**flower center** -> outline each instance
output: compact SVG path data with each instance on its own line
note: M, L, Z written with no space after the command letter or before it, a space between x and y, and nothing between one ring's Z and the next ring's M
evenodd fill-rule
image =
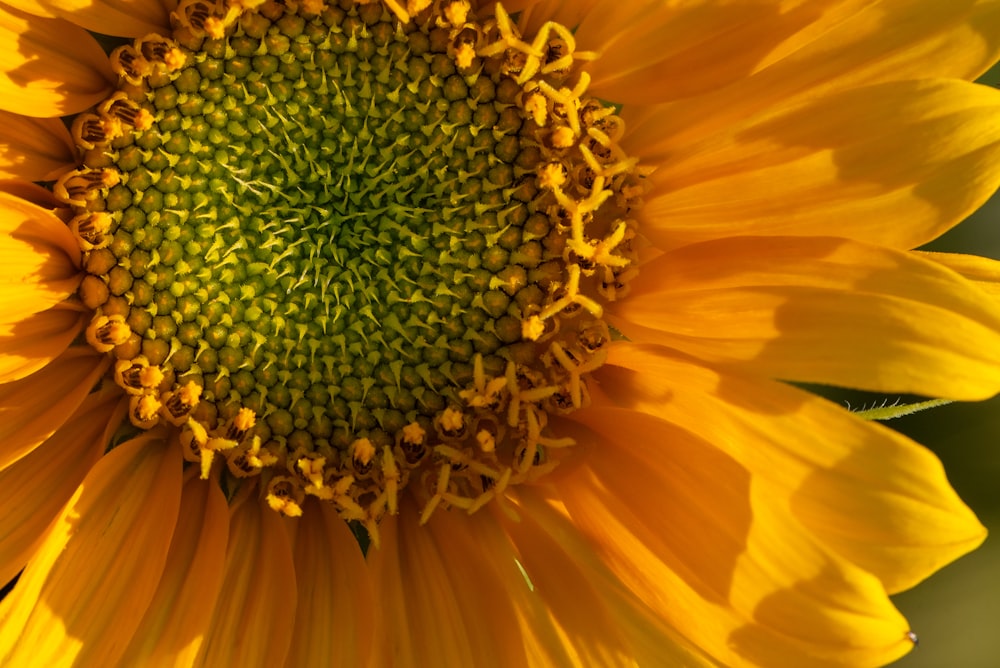
M116 357L115 381L131 395L130 421L140 429L173 424L187 458L201 467L202 477L260 478L267 503L281 513L296 516L308 494L333 503L345 519L361 521L373 532L381 515L396 512L400 490L409 487L424 505L424 522L441 505L475 511L514 484L537 478L558 463L557 451L573 442L550 433L549 418L587 405L587 374L601 364L610 335L600 305L621 295L632 269L633 224L624 218L640 191L634 167L615 144L623 126L612 108L585 96L587 76L576 72L577 53L569 30L549 23L532 42L524 42L500 6L494 19L475 21L465 0L410 3L411 17L397 3L244 2L218 16L213 2L180 2L171 38L151 35L111 53L122 85L107 101L76 119L73 130L85 164L59 181L54 190L77 213L70 223L84 252L87 273L79 295L95 314L86 335L93 346Z

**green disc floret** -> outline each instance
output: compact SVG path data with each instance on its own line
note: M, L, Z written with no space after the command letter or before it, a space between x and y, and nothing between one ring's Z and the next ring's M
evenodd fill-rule
M493 289L515 254L530 268L538 246L522 240L523 212L505 196L527 172L509 163L519 150L518 124L503 114L513 101L496 96L509 88L478 72L460 75L438 39L399 27L387 12L367 25L353 8L342 15L334 9L314 18L272 23L258 16L227 38L206 41L200 52L187 54L187 67L146 94L156 122L118 149L122 183L109 194L108 207L119 223L110 249L142 287L115 291L152 316L150 327L134 316L148 362L172 368L179 382L194 379L225 420L247 405L265 417L272 431L285 432L300 422L275 411L292 407L305 416L327 409L313 397L343 397L348 411L332 421L346 435L385 441L401 424L432 415L472 379L474 355L481 354L486 372L500 376L506 363L505 345L520 338L516 292ZM291 397L283 379L318 368L325 370ZM169 360L154 341L171 343ZM147 300L149 291L174 298Z

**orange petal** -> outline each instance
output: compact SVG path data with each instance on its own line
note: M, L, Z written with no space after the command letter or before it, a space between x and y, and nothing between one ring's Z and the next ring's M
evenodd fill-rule
M48 210L9 194L0 192L0 264L4 269L0 274L0 322L13 322L48 308L62 301L76 290L81 278L80 272L76 265L80 257L80 249L65 224Z
M403 503L399 517L385 520L381 547L372 549L369 557L377 591L380 620L377 628L385 633L376 639L376 647L384 652L375 665L472 665L496 668L527 665L526 642L517 617L525 612L517 603L528 594L524 579L515 566L513 549L489 514L483 513L470 517L453 513L436 513L427 525L419 527L419 516L412 502ZM491 551L477 535L485 523L492 527L495 551Z
M39 370L65 351L89 319L89 314L74 308L62 308L58 306L13 323L0 323L0 383L5 383L21 379Z
M794 237L743 237L696 244L667 253L643 267L628 298L612 305L608 312L621 318L620 328L633 341L662 343L709 361L731 364L757 376L839 385L890 393L910 393L964 400L985 399L1000 391L1000 305L959 275L915 255L841 239Z
M141 37L149 33L170 34L169 10L161 0L6 0L6 4L31 14L44 17L60 17L93 32L109 35L128 37Z
M510 2L502 2L503 6L511 15L519 11L520 15L517 20L517 26L528 42L532 41L537 33L547 21L552 21L572 29L579 25L584 18L600 4L600 0L536 0L522 3L527 7L514 9ZM619 7L637 4L634 0L620 0L612 5L607 5L597 10L603 13Z
M668 249L699 241L741 235L837 235L899 248L913 248L941 235L981 205L1000 185L1000 90L959 81L937 79L886 83L828 94L802 103L778 106L729 124L710 134L685 135L668 113L630 131L627 142L634 153L659 167L653 176L654 185L639 216L643 233L660 248Z
M312 503L305 510L297 526L294 552L296 581L298 585L297 622L285 666L300 668L335 666L369 666L375 629L373 592L370 574L359 545L344 520L327 503Z
M54 179L77 163L77 151L66 127L60 120L32 118L0 110L0 178L19 178L42 181Z
M116 665L152 598L163 570L178 511L181 486L181 457L157 435L145 434L112 450L97 463L46 536L12 593L0 605L0 655L4 665L62 667Z
M48 189L20 178L13 179L0 179L0 192L31 203L51 211L62 208L64 206ZM6 209L6 199L0 211ZM81 254L77 251L73 251L76 256Z
M880 578L891 594L908 588L977 546L986 534L975 517L950 487L941 464L931 452L884 426L856 418L840 407L784 384L720 372L690 361L662 348L618 342L611 348L608 364L597 373L602 392L616 404L661 418L715 445L757 478L766 479L790 499L792 514L826 546Z
M0 109L29 116L52 117L77 113L99 102L109 94L116 80L106 55L94 39L83 29L63 20L37 17L0 5Z
M715 446L674 425L628 409L593 407L576 415L607 441L590 452L586 465L557 484L569 518L622 583L668 623L724 665L795 666L816 665L854 667L884 665L913 647L907 638L908 625L892 605L879 579L827 553L797 522L790 511L788 493L757 477Z
M119 426L126 405L121 402L121 392L116 388L89 395L67 422L37 449L7 468L0 471L0 489L4 490L4 501L0 508L0 581L7 582L19 572L34 553L48 526L59 514L92 468L104 453L113 432Z
M36 373L18 381L0 385L0 471L31 452L60 428L81 404L109 365L110 358L98 354L89 348L73 347Z
M232 666L270 668L283 665L292 638L297 599L294 565L290 542L279 515L264 506L252 495L232 510L223 583L211 621L205 631L205 639L195 664L199 666Z
M381 545L369 555L375 586L375 595L380 616L379 627L385 630L386 638L376 641L376 649L380 653L374 664L416 668L420 666L472 666L480 655L471 644L466 622L462 615L454 585L442 563L438 545L418 525L418 518L411 503L403 503L398 517L389 517L380 525Z
M224 495L216 482L199 480L193 467L186 476L180 502L179 519L170 546L164 571L155 594L121 661L122 666L167 667L192 665L203 642L223 580L229 517L229 509Z

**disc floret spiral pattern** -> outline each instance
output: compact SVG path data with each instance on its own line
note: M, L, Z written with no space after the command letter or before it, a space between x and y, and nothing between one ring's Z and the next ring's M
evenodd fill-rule
M572 440L555 432L555 418L588 405L587 375L602 363L610 336L601 305L624 294L634 270L636 230L628 215L642 193L639 170L616 144L624 128L613 107L586 96L588 78L574 66L582 58L566 28L549 23L530 41L518 34L501 6L495 16L478 21L464 0L402 6L389 2L210 3L198 0L179 3L172 36L149 35L111 53L122 82L114 95L73 123L85 165L63 177L54 190L76 212L70 224L80 243L87 275L78 292L95 314L86 334L93 347L116 357L115 380L130 396L129 420L134 429L173 428L189 461L230 487L258 478L267 504L294 517L308 495L334 504L344 519L362 522L377 539L377 524L406 488L422 501L424 522L441 505L473 512L518 483L535 479L554 467Z

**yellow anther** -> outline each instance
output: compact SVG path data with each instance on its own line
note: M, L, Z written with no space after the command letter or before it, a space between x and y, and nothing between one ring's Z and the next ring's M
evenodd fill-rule
M80 207L85 207L89 201L95 200L101 193L119 183L121 177L117 171L110 169L82 169L70 171L61 176L53 186L53 194L62 202Z
M402 23L409 23L410 19L410 15L406 9L396 0L383 0L388 9L393 12ZM374 0L361 0L359 4L368 4Z
M192 381L189 381L182 386L178 391L178 397L186 404L192 406L196 405L202 393L202 387Z
M238 442L234 440L220 437L210 437L206 443L203 449L213 451L224 451L229 450L237 446Z
M142 429L150 429L158 423L158 412L162 404L157 397L151 394L144 394L131 397L129 404L129 418L133 425Z
M367 438L361 438L352 442L350 446L351 455L353 460L362 466L366 466L371 463L377 452L373 443Z
M495 451L496 447L496 442L493 434L486 430L480 430L476 435L477 442L484 453L491 453Z
M463 43L456 47L454 56L455 62L459 69L466 69L472 66L476 57L476 53L474 47L468 43Z
M441 496L444 501L451 505L465 510L469 510L473 506L474 500L470 498L459 496L453 493L443 493Z
M600 241L584 241L580 239L571 238L567 243L567 247L579 256L596 264L611 267L624 267L632 263L630 259L619 255L615 255L611 252L626 238L627 225L620 220L614 231L604 239Z
M448 488L451 472L451 465L448 463L443 463L439 469L434 495L428 501L421 514L420 525L426 524L435 509L441 501Z
M573 146L576 141L576 136L573 130L567 126L561 126L552 131L549 136L549 143L555 148L565 149Z
M210 477L212 464L214 464L215 450L203 449L199 451L200 459L200 471L199 475L202 480L206 480Z
M454 27L461 27L466 23L471 7L467 0L454 0L446 6L443 11L446 20Z
M475 459L467 453L450 446L444 445L439 445L434 448L435 453L450 460L451 464L457 467L466 468L474 472L487 477L492 478L499 476L499 472L494 468L483 463Z
M488 378L484 373L482 355L477 353L474 358L473 387L460 391L459 395L471 407L478 408L487 407L495 404L500 394L506 386L506 379L502 377L498 378ZM443 423L442 428L448 430Z
M513 469L509 468L505 468L499 478L494 478L496 481L491 488L478 497L472 505L467 511L470 514L474 513L491 500L496 499L499 503L503 501L505 492L512 479Z
M131 84L137 86L142 84L144 78L153 72L153 67L136 49L133 45L129 44L118 47L110 54L109 58L112 70Z
M346 476L337 481L337 482L332 488L334 495L340 497L345 497L348 495L349 491L355 480L353 476Z
M254 427L256 423L256 415L253 410L244 407L239 410L233 420L233 426L240 431L247 431Z
M451 478L451 464L442 464L438 471L438 475L437 484L434 488L434 492L437 494L443 494L448 491L448 482Z
M186 446L195 446L189 449L203 448L208 440L208 434L206 428L199 422L189 417L185 425L186 429L182 432L181 441Z
M217 17L209 17L204 21L203 28L207 35L215 39L220 39L225 36L226 25L223 20Z
M175 47L168 50L168 51L163 57L163 62L169 71L177 71L183 68L186 63L186 57L183 52L179 48Z
M584 160L594 173L606 179L610 179L621 174L629 173L635 171L638 164L638 158L631 158L621 159L615 162L610 162L606 164L597 159L593 152L586 145L581 144L579 148Z
M134 360L118 360L115 365L115 379L117 384L131 394L144 394L157 387L162 381L164 377L162 371L156 366L150 366L145 357L140 356Z
M115 138L121 135L121 123L117 118L101 116L91 113L80 114L74 121L71 130L75 142L81 149L92 150L98 146L105 146Z
M296 465L299 472L309 482L311 486L318 489L325 486L324 478L326 462L326 458L321 456L314 456L312 457L301 457L297 460ZM307 487L305 492L309 493L309 488Z
M462 412L454 408L448 407L440 415L439 423L442 429L447 432L460 432L464 425L464 416Z
M391 450L390 446L383 446L382 468L385 484L385 492L387 496L387 505L389 514L394 515L398 514L398 494L400 479L400 474Z
M270 481L267 488L266 502L271 509L288 517L297 517L302 515L302 504L305 498L305 493L295 480L289 477L283 476L277 476Z
M567 175L564 165L557 163L548 163L541 168L539 175L539 185L543 188L551 190L561 186L566 182Z
M248 477L259 474L263 468L275 465L278 461L277 457L267 449L262 447L260 436L255 436L251 439L250 446L243 448L234 448L226 453L228 467L231 473L237 477Z
M419 525L424 525L428 522L434 511L440 503L442 499L442 495L435 494L428 500L423 509L419 521Z
M543 56L542 51L523 41L511 21L509 15L500 3L495 4L495 15L496 25L500 35L496 41L479 50L482 56L492 56L502 53L508 49L512 49L523 53L537 60ZM533 68L537 71L537 65Z
M402 432L402 438L403 442L415 445L422 443L426 436L426 432L420 424L416 422L413 422L403 427Z
M89 344L96 350L103 353L109 352L117 346L126 342L131 334L131 329L121 315L113 315L109 316L99 315L93 318L86 331L86 338Z
M110 231L113 220L110 214L103 212L94 212L77 215L70 221L69 226L82 250L87 251L107 247L111 241Z
M361 521L366 531L373 547L377 550L380 549L380 533L377 520L370 517L367 517Z
M155 388L162 382L164 375L158 366L146 366L141 371L139 375L139 382L142 387L147 388Z
M581 269L579 265L573 264L568 267L569 280L565 288L565 294L544 309L539 315L543 320L553 316L572 304L578 304L584 307L596 317L601 317L603 311L601 305L579 292L579 282L581 274Z
M163 398L163 408L160 412L166 420L175 426L179 426L185 423L190 412L198 404L203 388L192 381L188 381L185 385L166 393Z
M548 103L546 97L537 91L526 94L523 104L524 110L539 127L545 127L547 121L548 109Z
M419 13L431 5L432 0L408 0L407 5L407 11L412 16Z
M537 315L533 315L522 321L522 339L534 341L539 339L545 333L545 325L543 320Z

